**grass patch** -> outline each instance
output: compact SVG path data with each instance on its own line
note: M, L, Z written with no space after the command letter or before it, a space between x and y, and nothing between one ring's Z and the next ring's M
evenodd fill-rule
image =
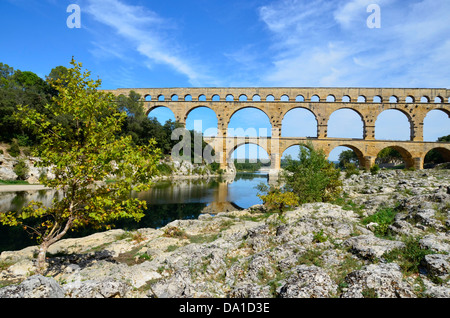
M367 217L362 220L362 225L366 225L373 222L378 224L374 230L374 234L378 237L384 237L388 236L388 229L391 224L393 224L395 217L398 212L395 208L381 208L375 213Z
M0 180L0 185L29 185L29 183L27 181L23 180Z
M383 257L387 262L395 262L400 265L403 272L407 274L419 274L419 267L422 261L426 255L436 253L430 250L421 248L419 242L421 238L409 237L404 240L405 247L396 249L384 254Z

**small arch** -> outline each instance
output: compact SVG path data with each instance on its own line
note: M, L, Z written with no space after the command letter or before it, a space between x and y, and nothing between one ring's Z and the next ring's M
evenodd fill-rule
M382 103L382 97L378 95L377 95L373 97L373 103Z
M179 99L178 95L176 94L174 94L171 96L171 100L174 101L178 101Z
M158 95L158 101L165 101L165 96L161 94L162 95Z
M405 100L406 103L414 103L415 101L414 97L412 96L407 96Z
M342 102L349 103L347 102L351 102L351 100L350 96L346 95L344 95L342 99Z
M234 146L228 153L227 160L228 162L247 163L257 163L259 162L264 165L270 166L271 161L270 156L267 150L262 146L247 140Z
M239 101L247 101L248 99L246 95L244 94L243 94L239 96Z
M192 101L192 97L189 93L188 95L185 95L184 100L187 101Z
M232 94L228 94L227 96L226 94L226 101L234 101L234 96Z
M312 102L320 102L320 98L319 95L316 94L312 96L310 100Z
M360 95L357 100L357 102L361 103L365 103L366 101L366 97L364 95Z
M267 95L266 100L267 101L274 101L275 100L273 95Z
M443 103L444 102L442 97L441 96L437 96L434 101L436 103Z
M203 94L202 94L198 96L198 101L206 101L206 96Z
M295 101L298 102L304 102L305 100L304 96L303 95L300 95L296 96L296 97Z
M220 101L220 96L216 94L212 96L212 101Z
M260 95L256 94L254 96L253 94L252 101L261 101L261 99Z
M327 96L326 101L329 102L335 102L336 100L335 96L331 94Z
M430 99L428 96L422 96L421 99L421 103L429 103Z
M152 100L152 96L148 94L147 95L146 94L144 98L145 100L146 101L151 101Z
M280 101L289 101L289 96L285 94L281 96Z
M375 161L380 167L389 168L407 168L414 167L414 161L410 152L402 147L398 146L389 146L384 148L378 152L377 157Z
M398 97L394 95L393 95L389 98L389 102L392 103L398 103Z

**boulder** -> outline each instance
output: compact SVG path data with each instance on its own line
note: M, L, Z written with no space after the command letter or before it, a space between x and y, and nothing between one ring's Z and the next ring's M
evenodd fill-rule
M5 287L0 290L0 298L64 298L65 293L63 289L53 278L45 277L41 275L35 275L30 277L18 285L13 285Z

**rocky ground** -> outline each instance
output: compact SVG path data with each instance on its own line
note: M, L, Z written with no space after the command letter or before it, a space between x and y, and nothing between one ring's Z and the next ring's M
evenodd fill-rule
M177 220L160 229L146 229L130 232L117 229L78 239L66 239L51 247L46 276L34 275L36 246L19 251L3 252L0 256L0 297L65 297L69 298L148 297L168 298L173 297L257 297L308 298L419 297L450 298L450 174L448 170L400 171L388 170L374 175L362 173L344 180L344 197L333 204L327 203L306 204L281 215L268 213L259 205L246 210L200 216L197 220Z

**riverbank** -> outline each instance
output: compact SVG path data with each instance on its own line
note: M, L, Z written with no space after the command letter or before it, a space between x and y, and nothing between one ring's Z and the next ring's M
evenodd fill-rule
M116 229L82 238L63 240L51 247L48 261L49 266L46 278L35 275L34 258L36 247L29 247L19 251L3 252L0 256L0 291L0 297L27 297L44 296L81 298L102 297L189 297L317 297L332 298L393 297L419 297L450 298L449 276L450 272L450 177L447 169L421 171L383 171L376 175L363 173L344 180L345 199L335 204L323 203L306 204L284 214L282 218L275 214L268 214L261 206L214 215L204 214L193 220L176 220L159 229L142 229L130 232Z

